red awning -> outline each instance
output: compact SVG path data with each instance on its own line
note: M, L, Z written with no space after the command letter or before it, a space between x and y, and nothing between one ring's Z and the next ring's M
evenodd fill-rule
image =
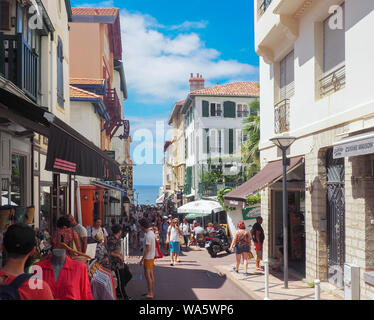
M251 179L236 189L229 193L224 196L224 199L230 201L228 200L238 201L240 205L250 196L260 191L281 178L283 173L283 167L282 160L272 162L266 165L263 170L256 175ZM303 157L290 158L290 164L287 168L288 173L296 168L303 163Z

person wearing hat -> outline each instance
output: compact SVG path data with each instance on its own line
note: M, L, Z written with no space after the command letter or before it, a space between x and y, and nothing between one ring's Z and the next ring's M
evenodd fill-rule
M11 286L18 287L18 292L20 300L54 300L51 289L48 284L44 281L35 277L25 276L25 269L30 265L29 263L33 256L36 250L36 236L34 230L26 224L16 224L9 227L4 235L3 244L3 249L6 254L6 264L0 271L0 286ZM20 282L17 286L13 282Z

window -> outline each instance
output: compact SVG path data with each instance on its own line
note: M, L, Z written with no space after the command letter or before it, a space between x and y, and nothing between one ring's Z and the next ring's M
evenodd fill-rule
M237 107L237 117L242 118L244 118L248 117L249 113L248 108L248 106L244 104L238 104Z
M25 188L26 180L26 157L14 154L12 156L12 164L11 187L11 201L19 206L25 206L26 200Z
M211 110L210 115L213 117L222 117L222 108L221 104L213 103L211 103L210 106L210 112Z
M339 29L338 26L332 23L331 19L335 19L331 16L330 16L324 21L323 26L324 43L323 62L323 70L325 74L329 73L340 66L344 65L345 59L345 33L344 14L343 15L343 22L342 29ZM344 3L341 7L344 13ZM336 28L330 28L332 24Z
M3 30L10 30L10 6L9 1L5 0L0 0L0 29Z
M64 107L64 101L65 103L64 94L64 85L63 64L63 58L64 60L63 53L63 47L62 42L60 37L58 38L57 55L57 101L60 107Z
M341 89L345 86L345 26L344 15L345 7L343 3L340 8L342 9L337 11L327 18L323 23L323 48L321 68L320 89L320 97L322 97L335 92Z
M51 221L51 188L48 186L41 186L40 189L40 214L39 227L41 231L49 230L50 229Z
M294 51L291 51L280 63L280 101L282 101L286 99L290 99L294 94Z

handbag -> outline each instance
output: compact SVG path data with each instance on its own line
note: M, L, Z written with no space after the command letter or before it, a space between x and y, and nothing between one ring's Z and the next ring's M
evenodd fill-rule
M181 236L180 239L180 245L184 245L185 243L184 236Z
M156 250L155 259L159 259L163 258L163 256L160 249L159 245L157 241L155 241L156 243Z

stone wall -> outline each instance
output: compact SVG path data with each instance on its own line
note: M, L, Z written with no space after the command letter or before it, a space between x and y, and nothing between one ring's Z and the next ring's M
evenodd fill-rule
M372 177L371 156L359 156L346 159L346 263L353 264L360 267L360 277L361 299L374 299L374 287L364 282L364 274L365 272L374 270L374 227L371 223L371 220L374 219L374 180Z

